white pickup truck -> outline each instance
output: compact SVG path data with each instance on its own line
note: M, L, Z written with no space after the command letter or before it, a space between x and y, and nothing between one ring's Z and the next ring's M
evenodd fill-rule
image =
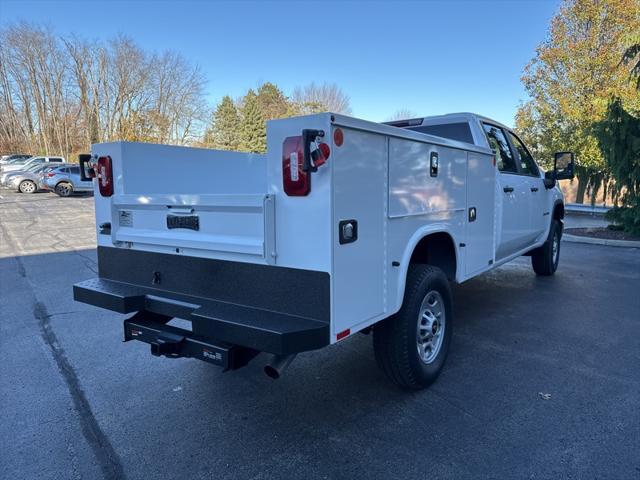
M556 153L554 171L543 173L513 131L492 120L472 114L456 114L380 124L329 113L269 121L267 127L268 152L264 155L126 142L98 144L80 158L83 174L94 178L99 277L74 285L74 299L133 316L124 321L124 339L148 342L154 355L197 358L232 370L244 366L260 352L272 354L264 372L277 379L298 353L334 344L358 332L373 333L374 353L380 366L392 380L404 388L421 389L434 381L444 364L452 334L453 316L450 282L463 282L522 255L530 255L535 273L550 276L557 269L564 214L563 199L555 181L573 176L573 153ZM174 317L191 321L190 329L169 324Z

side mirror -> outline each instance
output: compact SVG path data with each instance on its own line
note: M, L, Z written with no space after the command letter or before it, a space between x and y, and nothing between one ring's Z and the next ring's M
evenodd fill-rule
M554 178L557 180L570 179L574 179L574 169L575 165L574 160L574 156L573 152L556 152L554 156Z

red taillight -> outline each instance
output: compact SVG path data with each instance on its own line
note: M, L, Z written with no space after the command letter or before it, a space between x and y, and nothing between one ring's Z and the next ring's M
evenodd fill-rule
M55 176L55 173L51 171L46 174L48 176L46 177L51 177Z
M304 196L308 195L311 189L311 172L303 172L303 145L302 136L295 136L293 137L287 137L283 143L282 171L283 177L283 184L285 193L290 196Z
M112 165L112 161L110 156L102 156L98 158L97 175L98 180L99 190L102 196L108 197L113 195L113 182Z
M283 146L282 166L284 191L288 196L305 196L309 194L311 190L311 173L326 162L330 154L330 147L325 143L318 143L316 149L310 152L310 167L306 173L304 167L303 148L304 136L286 137Z

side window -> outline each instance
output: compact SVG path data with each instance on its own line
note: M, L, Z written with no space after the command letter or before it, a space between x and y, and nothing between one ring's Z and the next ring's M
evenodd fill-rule
M51 162L62 162L62 158L56 157L50 157L49 160Z
M487 136L490 146L496 153L496 157L498 169L502 172L517 173L517 165L513 153L510 148L504 133L502 129L493 125L483 123L483 127Z
M520 140L520 139L510 132L509 131L510 138L518 153L520 161L521 169L524 174L538 176L539 172L538 168L534 160L525 146Z
M70 167L70 172L73 174L80 174L80 170L79 167Z

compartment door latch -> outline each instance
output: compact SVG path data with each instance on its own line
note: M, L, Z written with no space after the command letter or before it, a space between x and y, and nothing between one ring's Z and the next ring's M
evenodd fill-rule
M357 220L353 219L343 220L339 222L339 244L345 244L352 243L356 241L358 237L358 225Z

